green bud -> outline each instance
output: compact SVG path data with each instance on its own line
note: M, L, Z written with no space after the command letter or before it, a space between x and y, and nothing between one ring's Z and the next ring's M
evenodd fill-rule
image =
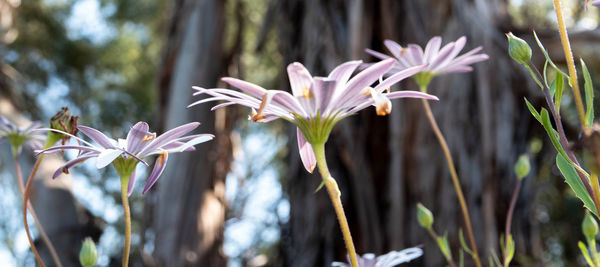
M529 45L524 40L519 38L515 36L510 32L506 34L509 43L508 46L508 51L511 58L517 62L521 64L528 64L531 59L532 51Z
M529 174L530 170L530 164L529 157L526 155L521 155L518 159L514 167L514 171L518 178L518 179L522 179L526 177Z
M95 245L93 241L90 237L87 237L83 243L82 247L79 254L79 258L80 264L84 267L92 267L96 264L97 258L97 251Z
M50 128L62 131L68 133L72 135L77 135L78 131L77 126L78 128L78 122L79 116L73 116L69 114L68 107L62 107L60 111L50 119ZM62 143L65 144L71 137L58 133L54 132L50 132L48 137L52 144L62 139Z
M430 210L429 210L424 206L420 203L418 203L417 206L417 215L419 224L426 229L430 229L433 223L434 219L433 215Z
M582 223L582 231L584 235L585 235L587 239L594 239L598 232L598 225L596 221L589 212L586 212L586 214Z

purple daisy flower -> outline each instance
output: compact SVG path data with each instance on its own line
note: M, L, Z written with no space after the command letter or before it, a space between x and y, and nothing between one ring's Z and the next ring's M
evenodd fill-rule
M398 251L392 251L386 254L376 257L373 253L364 254L358 257L358 262L360 267L393 267L403 263L409 262L423 255L423 252L421 248L414 247ZM334 267L348 267L352 266L348 263L338 262L333 262L331 266Z
M390 59L372 65L350 78L362 61L352 61L344 63L336 68L326 77L313 77L301 63L291 63L287 68L292 94L281 90L268 90L254 84L234 78L227 77L222 80L248 94L245 94L235 90L218 88L208 89L194 87L196 91L194 95L206 94L210 97L194 102L190 106L213 101L226 101L213 107L212 110L230 105L237 104L251 108L251 114L248 120L265 123L281 118L291 122L298 126L297 131L298 144L301 158L306 170L312 173L316 165L316 161L311 143L324 143L334 125L340 120L370 106L375 106L378 115L385 115L390 113L392 107L390 99L403 98L421 98L437 100L435 96L415 91L403 91L389 92L390 86L423 70L426 66L415 66L402 70L379 82L374 88L370 86L377 81L395 65L394 60Z
M32 122L29 126L25 128L21 128L17 126L4 117L0 115L0 144L6 140L13 146L15 155L21 152L22 145L29 149L33 151L42 148L46 138L45 134L44 134L36 130L41 128L41 122Z
M183 125L168 131L158 136L154 133L150 132L148 124L144 122L137 122L130 130L126 139L113 139L108 137L99 131L90 127L82 126L78 126L78 130L87 136L97 144L95 145L73 135L61 131L50 129L44 129L49 131L59 132L68 136L75 138L84 145L63 145L55 146L38 152L41 153L52 153L57 151L73 149L81 151L75 159L69 161L55 171L53 178L58 177L62 173L68 173L70 168L91 158L96 158L96 167L100 169L105 167L111 163L116 163L117 160L133 160L148 165L143 159L150 156L158 155L153 169L144 188L143 193L147 192L157 180L165 169L169 154L172 153L194 150L195 145L211 140L215 137L210 134L185 135L199 126L200 123L194 122ZM133 171L130 176L128 188L128 194L131 194L135 178L135 171Z
M415 78L420 85L427 84L434 77L441 74L463 72L468 72L472 71L471 64L489 59L486 54L476 54L483 49L479 47L459 56L459 54L466 44L466 37L462 36L454 42L450 42L441 48L442 38L437 36L429 40L424 50L417 44L409 44L406 48L393 41L385 39L384 44L394 57L366 48L366 52L380 59L385 60L391 58L397 59L389 73L393 74L411 67L422 65L427 65Z

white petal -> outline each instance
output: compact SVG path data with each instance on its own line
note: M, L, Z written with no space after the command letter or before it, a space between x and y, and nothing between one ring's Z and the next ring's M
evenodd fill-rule
M107 150L103 150L98 156L97 159L96 166L98 169L103 168L110 164L111 163L119 156L123 153L123 151L116 149L105 149Z

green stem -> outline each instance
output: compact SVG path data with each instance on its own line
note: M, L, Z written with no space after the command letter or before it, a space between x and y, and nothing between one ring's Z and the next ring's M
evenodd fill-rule
M456 193L458 198L466 228L472 251L473 251L473 258L477 267L482 267L480 260L472 228L467 206L464 195L460 186L459 180L449 148L446 141L437 124L432 112L428 101L422 98L422 101L427 117L440 144L444 153L448 166ZM426 86L422 86L420 91L427 92Z
M341 193L335 180L329 172L326 161L324 143L319 144L311 144L313 148L319 169L325 186L331 199L333 205L339 222L352 267L359 267L356 253L349 227L341 201Z
M28 209L33 218L40 235L40 236L45 244L47 246L53 260L57 267L62 267L63 265L61 263L57 253L53 245L48 236L44 230L38 218L33 206L29 200L27 206ZM22 179L22 174L20 166L18 162L18 155L14 152L13 156L15 167L16 175L18 182L19 189L22 196L24 196L25 190L25 186Z
M122 266L127 267L128 263L130 248L131 225L130 210L128 199L127 191L129 179L129 176L121 176L121 195L125 220L125 241L123 251L123 255Z

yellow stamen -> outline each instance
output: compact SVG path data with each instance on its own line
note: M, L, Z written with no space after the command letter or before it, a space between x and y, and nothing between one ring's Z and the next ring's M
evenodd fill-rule
M263 122L263 119L266 117L262 113L264 110L266 106L267 102L268 99L267 94L264 94L262 98L262 101L259 107L259 109L257 112L253 107L251 113L253 115L249 116L249 120L253 121L254 122Z
M368 89L364 91L366 92L362 93L366 96L371 95L370 89L369 91Z
M305 87L303 90L303 95L305 98L309 98L310 100L311 96L312 96L310 91L308 87Z
M407 52L407 48L403 48L400 52L401 57L403 54Z
M386 102L381 103L381 104L376 106L376 114L379 116L385 116L391 113L391 107L390 103L386 101Z
M389 87L386 89L386 93L390 93L391 91L390 87Z
M153 135L147 135L143 137L142 141L144 142L149 141L154 139L156 137Z
M158 163L161 167L165 162L165 158L166 160L167 154L168 154L166 150L163 150L163 152L158 158L157 165Z

